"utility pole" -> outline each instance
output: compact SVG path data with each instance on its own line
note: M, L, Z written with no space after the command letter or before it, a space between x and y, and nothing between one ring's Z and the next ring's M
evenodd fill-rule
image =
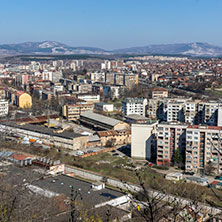
M82 196L80 192L81 190L82 189L76 190L74 191L73 185L72 187L70 184L71 191L70 196L71 202L70 206L71 208L71 215L70 222L73 222L77 221L76 216L76 206L75 202L77 197L80 196L80 197L82 201Z
M74 190L72 185L71 188L71 196L70 194L71 198L71 222L74 222L75 216L75 209L74 200L75 202L74 197Z

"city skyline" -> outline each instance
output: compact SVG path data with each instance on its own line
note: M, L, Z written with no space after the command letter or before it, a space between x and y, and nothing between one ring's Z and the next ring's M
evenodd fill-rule
M222 3L218 0L211 2L205 0L171 1L165 1L161 0L155 1L147 1L141 0L137 4L133 1L129 0L105 2L100 0L94 1L85 0L81 2L75 2L68 0L64 2L58 1L46 1L30 2L26 0L21 0L19 5L12 2L1 2L0 10L2 17L0 21L2 32L0 38L0 44L43 41L47 40L60 42L72 46L84 46L97 47L109 50L112 49L159 44L190 43L191 42L206 42L220 46L222 45L220 38L222 31L219 30L221 17L220 10Z

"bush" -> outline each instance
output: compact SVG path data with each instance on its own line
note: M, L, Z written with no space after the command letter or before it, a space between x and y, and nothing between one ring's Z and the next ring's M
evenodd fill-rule
M154 165L153 168L161 170L169 170L169 167L165 166L160 166Z

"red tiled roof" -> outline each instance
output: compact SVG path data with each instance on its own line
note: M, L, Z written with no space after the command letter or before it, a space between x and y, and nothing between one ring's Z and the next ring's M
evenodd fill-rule
M168 91L166 89L162 88L156 88L151 91Z
M24 160L28 158L29 158L29 157L23 154L12 154L10 157L17 160Z
M197 125L190 125L186 128L193 129L207 129L211 130L209 129L214 130L222 130L222 127L216 126L211 126L203 125L205 126ZM202 128L203 127L205 128Z
M210 184L215 185L216 185L220 183L219 181L214 181Z

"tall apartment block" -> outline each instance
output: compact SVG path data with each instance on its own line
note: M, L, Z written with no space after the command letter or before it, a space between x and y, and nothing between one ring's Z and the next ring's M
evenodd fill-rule
M124 115L137 114L144 116L145 116L146 113L147 99L141 98L127 98L122 101L122 113L123 111Z
M118 73L109 72L105 73L105 83L107 83L113 85L123 85L127 87L127 88L131 88L135 85L138 84L138 74L130 73Z
M176 150L179 149L182 155L184 154L186 147L186 131L187 125L176 122L172 123L164 122L166 123L162 123L158 124L157 133L157 159L156 161L158 165L170 165L174 163L174 155Z
M222 136L222 127L215 126L199 125L192 125L187 128L186 139L186 160L185 167L186 171L199 172L204 171L204 169L209 162L212 162L218 169L220 174L222 171L222 156L219 154L222 153L222 148L220 143L220 139Z
M203 124L209 125L216 126L222 125L222 103L215 101L209 101L207 102L199 100L185 99L173 99L165 98L163 99L151 99L148 101L147 110L148 117L154 119L154 118L158 119L162 121L173 122L177 121L182 122L189 123L194 125Z
M147 106L147 114L148 118L153 119L158 119L158 112L160 104L160 101L156 99L149 99Z
M184 107L184 103L179 101L173 100L167 103L167 122L172 122L176 121L185 122Z

